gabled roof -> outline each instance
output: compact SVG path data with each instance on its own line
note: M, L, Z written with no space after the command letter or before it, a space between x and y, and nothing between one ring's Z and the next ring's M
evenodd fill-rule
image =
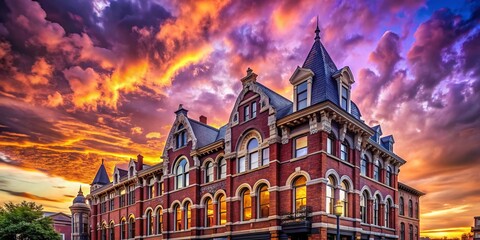
M219 130L213 127L195 120L188 118L188 122L189 121L195 136L197 139L197 148L199 148L207 145L216 141L219 131Z
M102 163L99 168L95 177L91 184L92 185L97 184L104 185L110 183L110 181L104 165L103 159L102 158Z
M256 83L268 97L270 101L270 105L271 105L275 108L276 112L276 117L279 118L283 117L292 112L293 103L289 100L265 86L260 83Z

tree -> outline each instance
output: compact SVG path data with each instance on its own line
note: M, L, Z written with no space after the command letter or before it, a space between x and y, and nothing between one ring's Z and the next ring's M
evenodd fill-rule
M0 207L0 239L37 240L61 239L59 234L54 231L52 221L50 218L43 217L43 207L33 202L22 201L24 202L17 204L11 202L5 203L3 207Z

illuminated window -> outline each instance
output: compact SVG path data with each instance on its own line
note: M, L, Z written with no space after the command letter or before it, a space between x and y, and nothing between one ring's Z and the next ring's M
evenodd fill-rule
M159 209L157 215L157 225L158 223L157 229L157 233L159 234L163 232L163 214L162 209Z
M259 198L258 205L259 203L259 208L258 206L259 212L259 218L264 218L269 216L269 201L270 203L269 192L267 186L268 185L262 185L259 189L259 195L258 193Z
M151 178L149 182L149 184L147 190L147 198L149 199L154 197L155 195L155 178Z
M226 224L227 220L227 212L226 199L224 195L221 195L218 199L218 214L219 216L218 221L218 225L222 225Z
M299 157L307 155L308 151L308 147L307 136L303 136L295 139L295 157Z
M252 212L252 208L251 204L252 204L251 200L250 191L247 189L245 189L242 193L242 221L247 221L251 219Z
M176 204L174 208L174 215L175 223L175 227L174 231L177 231L182 230L182 214L180 205Z
M205 202L205 211L206 209L205 217L206 215L205 224L206 227L210 227L213 226L213 222L214 212L212 200L213 199L207 198Z
M306 81L298 85L297 86L296 90L297 106L297 111L303 109L307 107L307 81Z
M146 217L147 231L147 235L152 235L153 233L153 224L154 224L153 220L152 211L150 210L148 211L147 212Z
M302 176L298 177L297 177L293 183L293 189L294 207L293 205L294 212L298 212L302 210L306 205L307 196L306 187L306 178Z
M344 180L341 184L340 189L340 200L342 201L343 205L343 209L342 216L347 217L348 215L349 208L348 199L348 189L349 187L347 182L345 181Z
M213 177L214 177L213 164L212 162L208 162L206 165L205 172L206 176L205 177L205 181L206 183L210 182L214 180Z
M335 195L335 191L334 191L336 183L332 176L329 176L326 188L326 212L330 214L332 214L334 213Z
M189 174L188 169L189 171L189 166L188 161L184 158L178 162L175 172L176 176L176 188L179 189L185 187L187 187L189 184Z
M190 229L191 227L191 206L190 202L186 202L188 203L185 203L184 207L185 215L185 229Z
M227 170L226 160L223 158L221 158L219 162L219 169L218 173L219 175L219 179L221 179L226 178Z

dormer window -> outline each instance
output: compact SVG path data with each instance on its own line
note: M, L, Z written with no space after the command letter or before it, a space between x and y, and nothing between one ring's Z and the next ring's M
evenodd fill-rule
M180 124L177 129L176 140L176 148L179 148L185 146L187 143L187 137L186 130L183 124Z
M349 97L349 89L344 85L342 85L341 96L341 108L347 111L349 111L349 107L348 109L349 103L348 105Z
M297 84L296 93L296 97L297 103L296 101L297 110L299 110L303 109L307 107L307 95L308 97L307 90L307 81L304 81L304 82L298 85Z

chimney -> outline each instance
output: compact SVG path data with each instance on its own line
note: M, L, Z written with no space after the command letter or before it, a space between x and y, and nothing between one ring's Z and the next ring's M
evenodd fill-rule
M138 156L137 154L136 170L137 171L139 171L143 169L143 156L139 154Z
M207 117L203 115L202 114L199 118L200 122L204 124L207 124Z

